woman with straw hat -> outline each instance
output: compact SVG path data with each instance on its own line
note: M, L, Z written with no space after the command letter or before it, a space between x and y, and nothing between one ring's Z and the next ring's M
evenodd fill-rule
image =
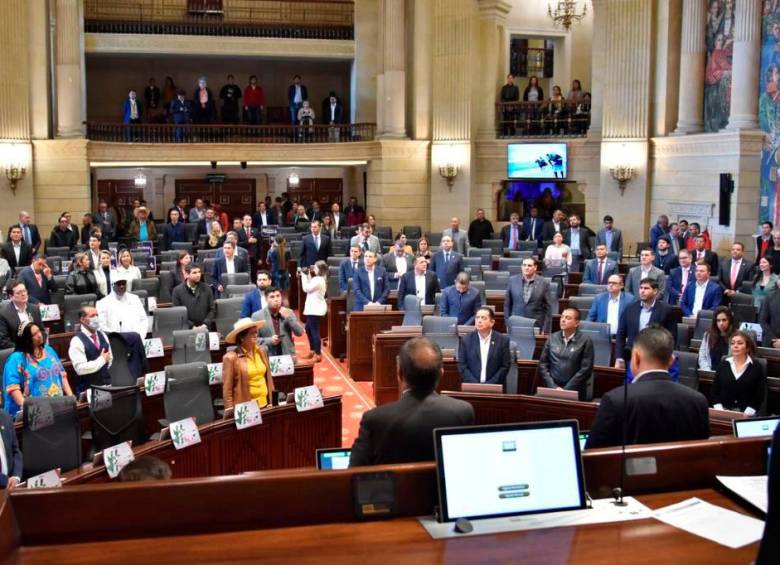
M234 324L233 329L225 338L227 344L236 344L236 349L223 355L223 397L225 409L231 408L235 405L252 400L256 400L261 409L270 405L273 392L273 379L271 375L268 356L266 350L257 344L257 331L265 325L265 321L254 321L249 318L241 318Z

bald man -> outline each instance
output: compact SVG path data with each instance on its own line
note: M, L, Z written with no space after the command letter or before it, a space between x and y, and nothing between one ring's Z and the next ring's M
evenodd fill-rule
M442 236L449 236L452 240L454 249L463 256L467 256L470 245L467 232L460 227L460 221L458 217L451 218L450 228L444 229L442 232Z

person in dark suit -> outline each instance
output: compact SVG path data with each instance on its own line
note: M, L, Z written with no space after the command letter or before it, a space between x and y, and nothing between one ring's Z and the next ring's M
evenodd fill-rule
M689 251L685 249L681 249L678 259L680 266L671 270L667 282L667 286L666 290L667 294L666 300L671 305L677 305L683 292L687 286L693 282L695 278L695 271L692 266L691 255Z
M454 285L443 289L440 299L440 315L443 317L457 317L457 325L473 325L475 322L475 316L477 311L481 306L481 297L480 293L477 289L470 286L470 279L467 273L463 272L458 274Z
M697 263L702 260L710 265L710 271L713 277L718 277L719 273L719 259L716 253L706 249L706 244L707 240L704 236L700 234L695 236L695 245L693 250L691 250L693 263Z
M679 266L679 262L677 257L670 248L670 240L668 234L659 238L657 245L657 250L653 262L653 266L661 269L667 276L672 269Z
M170 212L174 210L178 212L179 216L179 221L182 223L186 223L188 220L188 214L185 207L187 202L186 198L180 197L173 200L173 206L168 209L167 216L170 222ZM95 216L95 222L97 219Z
M340 206L338 202L333 202L331 205L331 209L330 213L332 218L335 233L338 233L341 228L347 226L347 218L345 214L340 211Z
M223 274L244 272L249 273L248 265L246 260L236 253L236 246L230 241L225 241L222 248L223 252L222 256L217 258L214 264L213 269L212 284L217 293L221 294L224 290L221 280Z
M475 316L476 331L471 332L462 338L458 352L458 369L463 382L472 383L499 384L504 385L511 365L510 342L509 337L493 330L495 323L495 315L492 308L483 306L478 309Z
M651 227L649 235L651 248L655 251L657 242L660 237L669 233L669 220L668 215L658 215L657 223Z
M251 214L244 214L242 220L242 225L241 229L236 231L238 238L238 246L246 250L250 268L254 270L256 266L257 259L259 255L259 244L261 237L257 229L253 227L253 220Z
M354 280L354 277L358 269L362 267L361 252L360 247L356 245L350 248L350 257L343 260L339 266L339 287L341 292L347 292L349 280Z
M117 231L117 219L115 214L108 209L108 205L104 200L98 203L98 210L95 214L95 222L102 230L102 232L107 241L113 241L116 239Z
M590 241L590 237L594 234L586 227L581 226L580 219L576 214L572 214L569 218L569 227L563 231L564 242L574 253L578 252L582 260L592 258L592 253Z
M535 259L527 258L522 261L522 274L511 276L506 290L504 302L504 311L505 320L512 316L521 316L535 319L537 326L541 328L543 332L549 331L551 323L550 283L542 277L536 276L537 265Z
M21 320L20 316L24 316L24 321L32 321L42 328L43 326L39 309L37 305L33 305L28 302L28 293L26 287L22 281L18 279L12 279L7 285L10 301L0 308L0 349L14 348L17 342L19 325Z
M58 225L52 229L48 243L48 247L66 247L72 250L78 243L78 235L70 227L70 225L66 216L61 216L58 221Z
M359 269L353 281L354 295L355 293L354 311L363 311L366 304L386 304L389 293L389 287L387 279L387 275L384 268L376 264L377 260L376 254L369 250L364 253L364 267Z
M762 368L755 359L756 348L752 338L746 332L738 330L730 337L730 348L731 356L727 357L719 362L713 379L711 398L713 407L717 409L736 410L742 412L748 417L756 416L762 410L767 390L767 381Z
M770 347L780 349L780 287L777 291L770 293L766 296L759 312L759 322L762 328L763 344L766 347Z
M215 221L219 221L213 208L209 206L206 210L203 218L197 221L197 225L195 237L193 243L196 244L199 242L201 236L206 235L206 236L210 235L212 224Z
M555 210L553 213L552 219L544 224L542 231L542 241L551 241L556 233L562 233L567 229L566 216L561 210Z
M641 330L652 324L657 324L669 331L672 336L676 335L676 320L672 307L662 301L657 281L650 278L644 278L639 285L639 301L629 304L624 310L619 320L618 327L615 352L616 358L616 367L621 368L630 360L634 341Z
M307 267L311 266L319 260L326 261L331 254L331 242L328 236L321 233L321 226L320 222L315 220L310 223L310 234L303 237L300 259L300 267Z
M685 386L673 382L668 370L673 363L674 339L671 333L662 328L651 326L640 331L634 341L630 359L632 373L635 377L632 384L611 390L602 397L584 449L608 447L621 445L624 437L627 444L638 444L705 439L709 437L708 403L704 395Z
M400 238L397 238L394 245L391 247L389 252L382 257L382 265L388 274L389 278L393 279L397 283L404 273L411 272L414 268L414 256L404 252L404 245Z
M358 436L352 447L349 467L434 460L433 430L438 428L470 425L474 423L474 411L471 405L463 401L439 395L435 391L437 383L443 374L442 353L438 345L424 336L408 340L401 348L398 358L398 375L399 387L403 391L400 400L374 408L363 415Z
M623 252L623 243L621 230L614 228L614 221L612 215L605 215L603 219L603 228L598 231L596 235L596 245L605 245L608 252L618 252L618 259L622 258Z
M579 400L588 400L587 395L588 383L592 377L594 362L594 347L591 338L579 331L580 313L576 308L567 308L560 314L560 324L561 330L552 334L544 345L538 364L538 372L543 382L545 387L567 390L577 390L579 395Z
M186 242L186 234L185 225L177 208L172 208L168 213L168 217L169 221L164 225L163 231L164 241L163 239L164 250L172 250L174 242Z
M773 248L774 244L772 230L773 232L773 223L770 221L764 221L761 225L761 233L754 238L756 250L756 263L763 257L765 256L766 252Z
M2 245L2 254L8 263L11 269L30 265L32 261L33 255L32 247L23 239L22 230L17 224L9 229L9 240Z
M544 223L543 219L538 216L538 207L532 207L530 210L530 215L523 220L523 241L536 241L539 247L541 246Z
M755 270L755 265L744 258L744 245L740 242L734 242L731 247L731 258L723 261L719 272L718 281L724 290L723 294L729 298L737 292L745 281L749 281L753 278Z
M0 489L13 489L19 484L23 475L23 462L22 453L19 446L13 420L11 416L8 412L0 410L0 436L4 450L4 456L0 461Z
M516 250L519 249L519 242L524 239L523 234L524 230L524 226L520 221L519 213L513 212L510 216L510 223L502 227L500 232L502 241L502 245L504 249Z
M435 274L427 270L427 261L424 257L420 256L415 258L414 263L414 268L403 275L399 281L397 302L400 310L404 310L404 302L407 295L415 295L423 305L435 305L435 296L440 290L438 280Z
M636 301L636 298L631 294L623 292L623 280L618 274L614 274L609 277L607 284L607 291L596 295L587 316L587 320L593 322L606 323L610 323L610 332L612 336L616 335L620 318L628 305Z
M32 223L30 214L26 211L23 210L19 212L19 223L17 224L22 230L22 235L23 239L32 249L33 255L37 254L41 244L41 239L39 231L36 225ZM10 237L10 227L9 229L9 239Z
M293 78L293 84L289 85L287 96L292 126L298 124L298 111L302 108L303 102L308 100L308 94L307 87L301 83L301 76L296 74Z
M322 123L327 124L341 124L343 121L343 107L335 92L331 91L328 98L324 99L321 106L322 113L321 114Z
M774 430L770 451L768 469L768 506L764 531L756 561L756 565L771 565L780 561L780 424Z
M453 244L451 236L443 236L441 240L441 249L434 254L431 259L431 270L436 274L441 288L445 288L453 284L457 274L463 271L463 256L459 253L453 250Z
M241 318L249 318L256 312L265 308L269 305L266 297L267 289L271 288L272 282L271 274L267 270L262 270L257 272L256 281L256 288L245 294L243 300L239 316Z
M277 221L277 217L272 212L268 210L265 201L260 201L257 206L257 210L252 218L254 227L259 230L266 226L276 225Z
M606 244L598 244L596 248L596 258L586 261L583 276L582 283L596 284L600 285L607 284L606 281L613 275L618 273L618 267L617 262L607 257L607 248Z
M123 124L136 124L141 123L142 109L142 104L137 98L137 92L132 88L128 93L128 97L125 99L123 107Z
M680 306L683 316L689 317L697 315L700 310L713 310L722 304L722 290L720 285L710 279L709 265L703 261L696 265L695 276L695 282L687 286L680 299Z
M24 284L28 292L28 296L30 300L44 304L51 304L52 300L51 293L56 291L57 287L51 270L47 264L45 257L39 256L33 261L30 269L25 269L19 274L19 278Z
M194 91L192 99L192 114L193 122L204 124L214 123L217 119L217 114L216 101L212 92L207 85L206 77L200 77L198 80L198 88Z

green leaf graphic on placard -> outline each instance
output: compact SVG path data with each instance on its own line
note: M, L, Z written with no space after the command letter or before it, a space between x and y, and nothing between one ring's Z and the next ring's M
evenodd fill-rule
M239 406L236 411L235 417L238 424L244 426L242 425L246 424L248 411L245 406Z
M301 389L297 392L296 399L296 406L297 404L300 408L301 407L305 406L307 399L308 395L308 391L305 389Z
M151 393L156 387L157 377L156 375L151 375L153 376L148 377L145 382L145 391L147 395Z
M151 342L149 341L144 341L144 345L145 355L149 355L151 348Z
M271 373L273 374L277 373L280 366L280 361L277 359L271 359L270 362Z
M178 426L174 426L172 431L174 443L178 445L182 443L183 439L183 431L181 426L177 425Z
M106 468L109 474L113 474L116 472L116 468L118 463L118 457L115 451L111 450L113 451L109 451L106 457Z

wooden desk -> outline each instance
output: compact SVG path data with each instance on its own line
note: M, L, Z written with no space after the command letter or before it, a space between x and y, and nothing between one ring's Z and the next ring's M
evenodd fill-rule
M398 519L356 524L352 500L352 475L365 469L321 473L311 468L250 473L243 476L121 484L86 485L40 491L0 492L0 524L9 535L0 538L0 561L18 557L24 563L117 563L117 556L130 556L135 562L212 562L243 559L313 563L325 560L366 563L494 561L597 562L631 561L644 554L652 562L662 550L664 562L746 563L755 558L757 544L734 551L652 520L509 533L444 541L432 540L413 517L430 513L436 501L435 468L433 462L375 467L371 470L394 473L397 485ZM733 439L628 447L627 457L655 457L657 474L626 477L626 493L655 509L694 496L746 514L745 510L713 490L715 474L760 474L765 468L766 439ZM618 481L620 449L599 449L583 453L586 484L592 496ZM268 543L279 538L285 543Z
M135 457L150 455L164 460L171 466L174 478L213 477L238 474L249 471L302 467L315 465L315 449L323 447L341 447L341 396L325 398L325 406L320 409L298 413L294 404L263 410L263 424L243 430L238 430L233 419L216 421L199 427L202 443L177 451L170 440L149 442L134 449ZM94 466L90 462L77 469L64 474L66 486L96 482L106 482L110 480L103 465Z
M346 327L347 321L346 294L329 298L327 322L328 328L328 344L331 354L335 358L340 359L345 358L347 353L347 331Z
M372 380L372 365L373 361L372 340L374 335L401 324L403 317L403 312L397 311L363 311L349 313L348 319L347 354L350 375L353 380L368 381Z

